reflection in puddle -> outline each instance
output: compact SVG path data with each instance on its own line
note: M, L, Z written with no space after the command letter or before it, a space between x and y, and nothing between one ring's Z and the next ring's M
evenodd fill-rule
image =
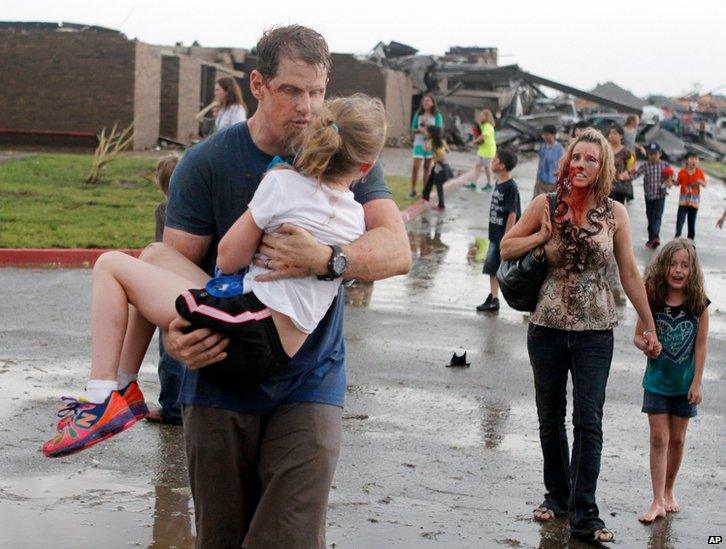
M187 477L181 428L155 427L145 438L144 448L114 447L111 441L106 448L96 448L78 456L72 456L52 462L45 461L41 464L54 472L30 476L6 477L0 479L0 547L112 547L132 546L162 548L189 548L194 546L193 505Z
M193 503L187 478L185 457L183 449L182 429L177 426L164 426L159 429L159 439L155 486L153 539L149 547L157 548L180 547L193 547L195 536L193 530Z
M344 285L345 301L346 305L357 307L367 307L370 303L373 292L374 283L360 280L355 280L350 284Z
M194 542L194 535L192 531L192 523L191 516L193 512L193 507L189 490L185 488L172 488L168 486L161 485L155 487L155 502L153 532L153 539L149 548L192 547Z
M672 528L672 515L668 515L664 520L657 520L649 526L650 530L650 536L648 544L648 549L673 549L677 546L673 539Z
M432 223L427 216L422 216L420 221L418 230L408 232L413 260L412 268L407 278L407 283L416 288L421 289L429 288L446 256L450 247L441 240L441 231L443 224L443 218L437 217Z
M481 423L484 444L487 449L496 449L501 443L505 435L504 428L510 413L510 408L506 403L499 401L492 401L485 399L480 403Z

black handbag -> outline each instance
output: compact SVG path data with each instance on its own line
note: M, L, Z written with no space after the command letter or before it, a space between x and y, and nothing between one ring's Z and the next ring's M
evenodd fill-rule
M496 275L502 295L509 306L518 311L531 312L535 310L541 288L547 273L548 265L544 251L536 248L519 258L514 260L501 262ZM551 192L548 196L550 208L550 218L553 219L556 203L556 194Z

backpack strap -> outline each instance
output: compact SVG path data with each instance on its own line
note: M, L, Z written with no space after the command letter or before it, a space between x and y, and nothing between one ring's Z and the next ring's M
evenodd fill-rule
M549 192L551 193L547 193L548 201L550 212L550 221L554 221L555 212L557 201L557 193L555 192Z

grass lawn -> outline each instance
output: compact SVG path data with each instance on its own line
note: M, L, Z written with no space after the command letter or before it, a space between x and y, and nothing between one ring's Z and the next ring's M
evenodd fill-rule
M91 165L91 156L75 154L38 154L32 157L0 164L0 248L142 248L154 238L154 210L163 197L153 183L156 159L130 156L119 158L108 166L99 185L90 186L83 183ZM404 208L413 201L407 197L410 184L407 177L389 176L387 180L399 207Z
M717 175L722 178L726 180L726 163L722 162L711 162L701 161L700 164L703 169L709 173Z

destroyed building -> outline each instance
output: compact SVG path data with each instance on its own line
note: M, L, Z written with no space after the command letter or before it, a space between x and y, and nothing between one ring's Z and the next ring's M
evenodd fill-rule
M246 75L254 67L255 59L247 50L236 48L213 48L194 45L157 46L129 39L120 32L107 28L70 23L20 22L0 22L0 67L4 80L0 93L0 143L15 145L95 146L97 134L104 128L110 129L115 123L122 129L134 122L133 149L144 149L156 146L160 139L183 145L191 144L200 137L200 126L194 115L213 100L214 86L217 79L225 75L235 77L239 82L250 111L254 111L256 103L249 91ZM406 74L348 54L333 54L333 67L329 89L330 97L362 92L381 99L385 102L389 116L388 136L394 141L409 132L412 86Z
M202 137L205 128L194 116L213 99L215 81L224 75L237 78L250 114L256 109L256 101L250 94L247 76L257 63L254 54L242 48L189 46L160 46L129 39L114 29L70 23L0 22L0 69L4 78L0 93L0 143L15 145L68 145L95 146L97 133L116 124L123 128L134 122L134 149L151 148L164 141L186 146ZM489 108L497 118L497 142L526 147L540 140L541 127L554 123L562 132L579 119L610 122L623 120L627 114L647 114L644 110L657 109L611 82L605 83L588 92L525 71L515 64L500 66L497 47L454 46L442 56L422 55L413 47L397 42L378 43L367 56L333 53L328 98L362 92L385 101L388 118L388 144L405 145L411 139L410 120L424 93L433 94L444 117L447 142L464 149L473 139L475 110ZM674 111L690 113L694 105L700 110L708 110L708 118L694 117L689 124L702 134L700 139L717 157L725 151L721 134L723 98L711 93L667 101ZM647 122L640 138L658 141L674 158L692 145L673 140L663 115ZM559 91L559 97L548 97L541 88Z

